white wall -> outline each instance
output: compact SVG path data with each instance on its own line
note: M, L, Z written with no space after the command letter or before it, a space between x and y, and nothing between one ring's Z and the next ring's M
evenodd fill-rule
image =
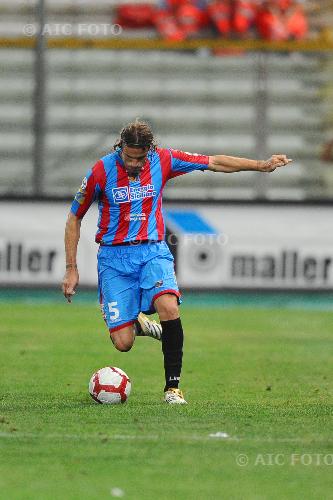
M231 204L183 206L177 204L177 209L196 211L216 229L217 235L208 239L199 235L180 232L177 263L177 275L180 287L218 288L333 289L333 207L325 206L242 205ZM63 232L69 204L59 203L0 202L0 285L60 285L64 271ZM83 221L78 260L82 285L96 285L96 257L97 245L93 242L96 229L97 211L93 206ZM169 204L168 209L175 208Z

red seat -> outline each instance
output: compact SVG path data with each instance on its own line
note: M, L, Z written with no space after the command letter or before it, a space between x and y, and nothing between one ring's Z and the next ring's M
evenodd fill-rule
M119 6L116 11L116 18L115 22L125 28L148 28L153 26L153 21L154 9L153 5L141 3L143 4L127 4Z

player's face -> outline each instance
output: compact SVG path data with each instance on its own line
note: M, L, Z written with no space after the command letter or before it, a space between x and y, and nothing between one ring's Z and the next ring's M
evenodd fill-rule
M123 146L121 155L124 163L125 168L127 172L130 177L137 177L143 169L146 159L149 148L129 147L131 146Z

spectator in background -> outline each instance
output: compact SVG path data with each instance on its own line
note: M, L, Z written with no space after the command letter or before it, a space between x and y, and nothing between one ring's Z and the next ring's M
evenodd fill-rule
M268 1L263 1L257 12L256 27L261 38L272 41L283 41L293 39L302 39L307 33L308 29L307 22L303 7L300 2L293 0L270 0Z
M323 147L321 155L321 160L327 162L333 162L333 139L331 139L323 145Z
M206 10L206 1L202 0L164 0L159 3L158 8L154 15L154 23L159 34L164 38L169 40L182 41L197 34L200 30L208 25L209 21Z
M120 5L116 8L116 12L115 23L119 24L124 28L136 29L145 28L153 28L154 26L153 20L155 11L155 7L153 5L144 3L135 4L133 3L124 3L126 4Z
M238 37L243 38L246 36L248 37L253 27L255 22L257 9L258 5L258 1L235 0L234 3L232 21L232 27L233 31Z
M240 36L248 35L249 31L254 25L256 6L256 0L211 0L206 1L202 0L165 0L161 2L155 17L155 24L162 37L173 40L184 40L197 34L204 28L210 25L214 26L220 35L224 37L228 37L235 33Z
M302 39L307 34L308 28L305 12L301 0L292 0L160 0L157 7L147 3L138 4L128 3L118 6L116 22L126 28L150 28L155 27L162 38L173 41L182 41L199 35L201 30L210 26L215 28L220 36L227 38L234 36L241 38L252 36L254 27L261 38L268 40L284 41L291 39Z
M283 41L288 39L286 28L279 3L276 1L269 0L267 1L263 1L261 6L258 8L256 20L256 26L259 36L264 39L270 41Z
M302 39L307 35L308 29L308 24L307 20L302 3L303 2L298 1L284 0L280 0L282 14L286 25L286 29L288 34L288 38L297 40Z
M232 27L232 0L226 0L222 1L220 0L208 2L207 11L209 17L212 23L217 30L219 34L224 37L228 37L231 33Z

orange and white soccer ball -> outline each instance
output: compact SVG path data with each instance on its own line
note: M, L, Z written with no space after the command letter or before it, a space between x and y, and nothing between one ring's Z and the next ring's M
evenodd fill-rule
M89 393L96 402L103 404L117 404L126 402L131 392L131 383L129 378L125 372L119 368L115 367L105 367L100 369L92 375L89 384Z

